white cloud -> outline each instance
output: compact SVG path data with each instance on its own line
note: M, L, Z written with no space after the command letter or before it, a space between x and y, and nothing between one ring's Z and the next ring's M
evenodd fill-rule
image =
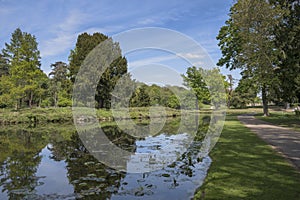
M147 58L131 62L128 63L129 67L133 68L142 66L155 63L160 63L166 61L172 60L178 58L174 55L168 55L166 56L157 56L149 58Z
M76 40L77 34L72 34L60 33L56 35L56 37L45 42L41 45L41 55L42 57L47 56L54 56L64 52L68 49L70 49L73 45Z
M78 11L72 11L61 23L54 27L52 27L54 35L53 39L48 39L48 40L41 43L41 56L54 56L62 53L69 49L73 46L75 41L78 34L78 30L83 23L84 23L86 15L85 14Z
M181 53L177 54L177 55L186 59L200 59L205 57L205 55L198 53Z

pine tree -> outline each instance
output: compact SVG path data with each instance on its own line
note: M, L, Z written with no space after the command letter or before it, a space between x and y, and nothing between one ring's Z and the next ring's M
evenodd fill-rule
M29 107L33 107L32 106L36 98L39 102L41 100L36 96L40 96L41 91L43 88L42 86L46 80L46 76L40 68L40 53L38 49L38 44L36 40L35 36L25 32L23 32L18 27L12 34L11 40L9 44L5 43L5 47L2 51L3 57L8 65L8 74L9 78L8 81L10 81L12 86L7 93L9 94L17 109L21 106L23 102L26 102Z

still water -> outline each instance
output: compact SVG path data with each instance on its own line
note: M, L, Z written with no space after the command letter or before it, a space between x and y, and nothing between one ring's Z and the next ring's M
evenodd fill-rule
M184 140L192 135L194 139L185 152L179 155L177 159L160 169L141 173L129 173L117 171L98 161L84 145L77 133L75 127L70 124L51 124L33 127L19 126L6 126L0 127L0 199L83 199L174 199L188 199L192 198L197 188L201 186L211 162L209 156L200 159L196 156L199 150L208 127L210 120L210 116L201 116L199 120L199 127L196 133L190 133L187 124L186 128L178 128L180 119L176 118L168 119L163 128L155 135L142 138L132 137L119 128L117 124L113 122L101 123L102 129L109 140L122 149L135 153L145 153L154 152L167 147L171 151L178 149L171 141L178 140ZM138 122L143 126L148 122Z

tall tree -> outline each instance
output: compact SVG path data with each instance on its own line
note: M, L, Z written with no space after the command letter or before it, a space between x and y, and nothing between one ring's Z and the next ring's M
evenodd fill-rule
M0 77L5 76L3 75L8 75L9 73L9 66L6 60L2 54L0 52Z
M43 81L39 81L45 78L45 74L43 72L40 68L40 53L38 49L38 44L35 37L29 33L23 32L18 27L12 34L11 40L9 44L5 43L5 48L2 50L3 56L6 61L8 65L10 80L12 82L13 88L9 91L11 96L15 103L17 109L21 104L21 102L27 101L28 106L32 107L34 98L37 95L36 92L40 88Z
M182 75L184 82L185 86L186 86L192 90L195 94L197 98L196 97L195 107L198 111L199 107L199 103L203 103L204 102L208 103L210 97L209 96L209 91L207 86L203 78L204 73L205 73L203 69L201 68L196 68L194 65L193 67L189 67L187 70L186 75Z
M258 87L256 81L254 81L251 77L243 76L240 80L238 84L237 88L234 89L232 99L232 106L236 107L237 108L244 108L248 105L250 104L254 104L257 97L258 92Z
M217 39L220 40L219 44L223 55L218 63L219 67L224 65L228 68L233 69L239 68L246 73L251 74L251 75L259 85L262 93L263 111L265 116L269 116L268 106L270 89L278 82L275 75L275 70L279 63L278 56L280 51L275 44L275 29L281 22L284 11L279 6L272 4L268 1L254 0L238 0L230 9L229 18L226 22L226 25L221 28Z
M109 38L105 35L101 33L95 33L91 35L87 33L83 33L78 36L76 44L75 49L71 51L69 58L70 66L70 76L73 83L75 82L75 79L80 67L82 64L87 55L100 43L108 39Z
M60 102L69 100L70 104L71 102L71 81L69 78L69 72L68 65L65 63L60 61L58 62L53 63L55 64L51 64L52 71L49 73L50 81L50 91L52 95L54 104L56 108Z
M279 90L277 93L282 100L287 104L288 102L292 103L299 102L298 97L300 93L300 82L298 81L300 77L299 75L300 73L300 0L292 0L284 1L272 0L271 3L281 6L282 9L286 11L282 21L276 30L276 44L282 51L279 57L280 61L278 69L276 71L280 79Z
M120 57L113 61L110 65L103 73L97 86L97 90L95 95L95 99L97 102L97 108L110 108L111 104L111 100L112 94L111 94L115 85L121 76L127 74L127 61L124 57ZM86 34L88 33L84 33L78 36L76 46L74 50L72 50L69 58L70 62L70 73L72 82L74 83L76 78L76 74L78 73L80 67L87 56L94 48L102 42L106 40L113 40L100 33L95 33L92 35ZM118 44L114 43L112 46L114 52L121 55L121 50Z

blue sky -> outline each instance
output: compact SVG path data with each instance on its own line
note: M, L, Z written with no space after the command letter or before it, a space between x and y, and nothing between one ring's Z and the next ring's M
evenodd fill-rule
M215 39L220 28L228 17L227 13L233 1L213 0L191 0L187 1L183 0L165 1L159 0L144 0L146 1L132 0L125 1L119 0L102 0L96 1L88 0L84 1L74 0L44 0L40 1L26 0L0 0L0 45L3 49L5 42L9 42L12 33L17 27L36 36L41 54L42 68L47 74L50 70L50 64L59 61L67 62L70 50L74 48L78 34L85 32L91 33L96 32L100 32L110 36L133 28L154 27L160 27L175 30L184 34L190 37L199 43L208 53L211 57L215 64L220 57L221 53L217 45L218 41ZM169 55L160 55L156 52L146 52L148 55L146 60L150 61L154 59L158 60ZM137 63L143 56L137 54L135 55L128 55L129 62ZM220 69L224 75L231 74L236 78L239 78L239 72L231 72L225 69ZM175 61L169 60L169 64L176 65ZM180 73L185 71L185 67L181 66ZM177 65L184 65L180 61Z

